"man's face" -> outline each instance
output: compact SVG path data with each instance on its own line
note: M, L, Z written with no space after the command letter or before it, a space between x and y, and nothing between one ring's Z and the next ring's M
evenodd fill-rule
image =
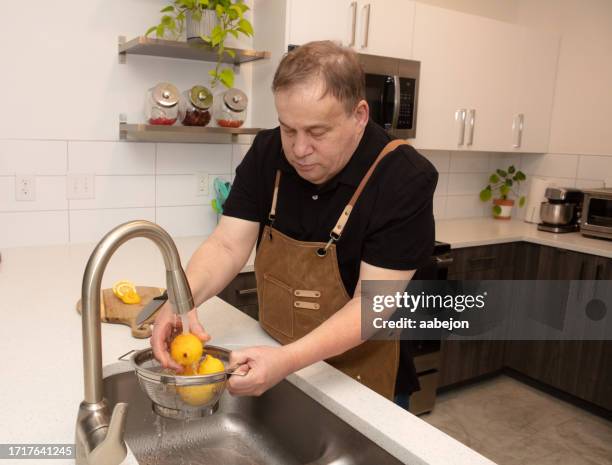
M314 184L323 184L337 174L348 162L359 143L369 116L368 106L364 100L360 102L351 114L347 114L343 105L334 97L329 94L322 98L323 90L322 83L315 82L281 90L275 93L275 103L279 118L283 150L287 159L301 177Z

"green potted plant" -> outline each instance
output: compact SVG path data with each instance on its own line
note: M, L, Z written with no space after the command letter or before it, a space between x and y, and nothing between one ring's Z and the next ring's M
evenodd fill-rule
M215 49L217 53L216 67L208 73L212 76L211 87L215 87L220 81L225 87L232 88L234 80L234 70L230 67L222 67L222 61L225 54L233 58L235 57L235 51L226 48L226 40L230 35L238 39L241 33L246 36L252 36L254 31L250 22L244 18L244 13L250 9L242 0L230 1L232 0L173 0L171 4L161 10L163 14L160 23L148 29L145 35L148 36L154 32L158 38L167 37L168 33L176 39L181 36L187 22L188 39L200 39ZM200 37L189 37L194 35L197 29ZM199 30L193 23L200 24Z
M497 192L497 196L493 200L493 205L492 210L494 218L499 219L510 219L513 205L515 200L508 197L512 194L519 199L519 207L523 207L525 203L525 196L519 196L518 191L521 182L526 181L526 175L521 171L516 169L512 164L506 170L498 169L489 176L489 183L480 193L480 200L484 202L489 201Z

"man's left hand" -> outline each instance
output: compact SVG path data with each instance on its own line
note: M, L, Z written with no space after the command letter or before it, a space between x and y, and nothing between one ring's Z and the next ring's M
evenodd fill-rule
M230 376L227 387L229 391L232 395L243 396L259 396L282 380L288 375L294 371L294 362L289 350L285 347L279 347L257 346L238 351L232 351L229 363L230 366L242 365L236 372L241 373L247 372L245 376Z

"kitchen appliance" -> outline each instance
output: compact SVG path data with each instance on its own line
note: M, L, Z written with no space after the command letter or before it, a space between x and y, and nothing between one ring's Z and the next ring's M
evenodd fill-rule
M599 189L586 190L584 193L584 211L581 228L581 232L585 236L608 239L612 239L612 188L603 188Z
M396 385L396 397L402 397L409 381L409 375L411 371L413 362L421 390L411 393L408 410L415 415L419 415L432 411L435 403L439 374L441 340L414 341L405 339L400 341L400 360ZM429 264L416 272L412 280L446 280L448 276L448 269L454 259L450 253L450 244L441 242L435 241L434 250Z
M541 223L540 212L540 204L546 201L545 193L547 188L553 185L549 179L538 177L531 177L531 183L527 197L527 203L525 207L525 212L524 221L531 223Z
M565 233L578 231L580 227L581 210L583 201L584 194L581 190L573 188L553 187L548 187L545 192L545 196L549 201L540 203L540 215L541 221L538 225L538 230L556 233Z
M359 59L365 73L366 99L370 108L370 118L392 134L403 139L416 138L416 124L420 67L420 62L362 54L359 54Z

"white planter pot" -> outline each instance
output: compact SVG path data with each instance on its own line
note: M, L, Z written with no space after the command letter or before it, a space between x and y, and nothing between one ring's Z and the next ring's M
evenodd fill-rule
M186 17L186 35L187 41L202 41L201 36L210 36L214 27L218 25L219 21L214 10L202 10L202 17L200 21L193 21L190 12L187 12Z

